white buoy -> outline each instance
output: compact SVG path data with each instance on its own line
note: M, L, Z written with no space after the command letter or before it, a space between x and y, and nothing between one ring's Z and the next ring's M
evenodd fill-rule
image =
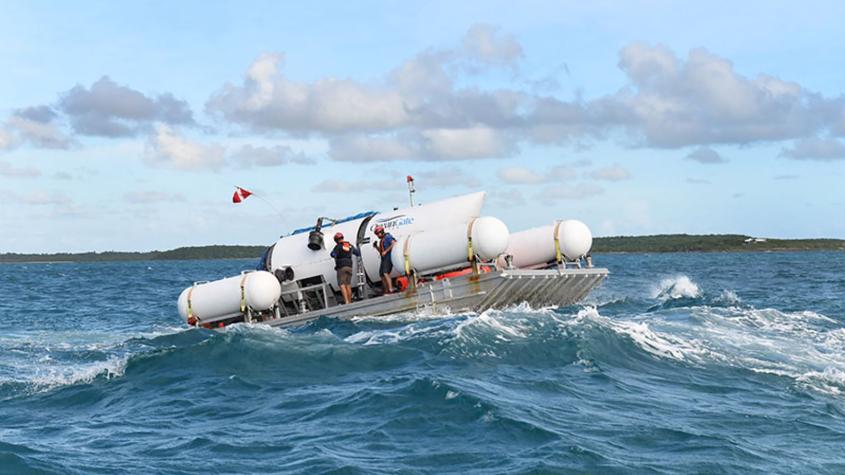
M470 252L480 260L487 261L496 259L507 247L510 235L508 228L502 221L494 217L481 217L467 223L413 233L397 242L390 255L395 269L400 275L406 273L406 268L421 274L470 264Z
M558 231L558 237L562 254L570 261L574 261L587 255L591 249L592 243L592 235L588 227L582 222L578 220L570 219L561 222Z
M561 256L570 261L576 260L588 254L592 244L592 236L588 227L579 220L564 220L555 224L533 228L511 234L506 254L513 256L512 265L516 268L526 268L539 267L555 261L557 257L555 241L556 236L560 247ZM503 259L499 259L499 265L503 268L506 264Z
M242 314L242 304L256 311L263 311L272 308L280 298L281 290L280 284L274 275L265 271L252 271L241 275L210 282L196 284L183 290L179 297L177 304L180 315L187 321L190 315L196 318L203 323L207 323L228 318Z

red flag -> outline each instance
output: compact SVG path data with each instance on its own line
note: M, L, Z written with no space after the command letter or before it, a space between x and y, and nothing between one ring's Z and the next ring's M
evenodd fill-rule
M233 203L240 203L248 197L253 194L253 193L245 189L236 186L236 190L233 195L232 200Z

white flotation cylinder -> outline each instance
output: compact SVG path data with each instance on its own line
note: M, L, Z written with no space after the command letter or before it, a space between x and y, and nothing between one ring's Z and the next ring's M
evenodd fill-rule
M400 274L404 274L409 269L421 274L467 265L470 261L470 252L480 260L487 261L495 259L506 250L510 235L508 228L502 221L494 217L480 217L463 224L454 225L434 230L430 230L413 233L399 240L391 251L391 258L395 269Z
M198 319L199 323L208 323L232 317L243 313L242 308L248 307L256 311L268 310L278 301L281 293L281 287L276 277L271 273L264 271L253 271L236 276L205 283L199 283L187 288L180 294L177 304L180 315L187 321L192 317Z
M589 253L592 243L592 235L589 229L583 222L571 219L556 222L555 224L530 229L514 233L510 237L510 242L505 253L513 256L512 265L517 268L528 268L546 265L557 260L559 247L561 260L574 261L583 257ZM501 267L505 265L504 259L500 258L498 262ZM558 244L554 243L557 237Z

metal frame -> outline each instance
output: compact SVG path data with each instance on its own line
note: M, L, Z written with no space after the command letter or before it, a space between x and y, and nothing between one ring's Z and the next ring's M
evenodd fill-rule
M294 295L298 292L319 290L323 292L324 308L283 315L276 311L276 317L261 322L267 325L285 327L301 325L324 316L345 319L361 316L377 316L418 310L425 308L447 307L454 311L482 311L492 308L502 308L524 302L536 307L570 305L576 303L608 276L607 268L581 268L571 269L553 268L551 269L527 270L520 269L500 270L479 274L470 274L450 279L424 282L403 292L360 300L347 305L328 306L328 284L324 283L286 291L283 295Z

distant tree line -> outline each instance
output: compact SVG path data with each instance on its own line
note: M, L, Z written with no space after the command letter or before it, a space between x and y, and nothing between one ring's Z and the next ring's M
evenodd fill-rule
M845 250L845 240L833 239L773 239L757 240L745 235L699 235L674 234L668 235L603 237L594 239L592 252L596 254L620 252L663 252L792 251L815 250ZM0 253L0 263L33 262L80 262L158 260L180 260L258 258L268 246L210 245L212 246L184 247L166 251L136 252L117 252L113 251L80 253L32 254Z
M101 252L38 254L22 254L10 253L0 254L0 263L29 262L81 262L159 260L223 259L242 258L258 258L268 246L210 245L212 246L184 247L166 251L136 252L117 252L113 251Z
M726 234L712 235L700 235L673 234L669 235L633 236L603 237L594 239L592 252L596 254L618 252L714 252L773 251L826 250L845 250L845 240L833 239L761 239L743 235Z

